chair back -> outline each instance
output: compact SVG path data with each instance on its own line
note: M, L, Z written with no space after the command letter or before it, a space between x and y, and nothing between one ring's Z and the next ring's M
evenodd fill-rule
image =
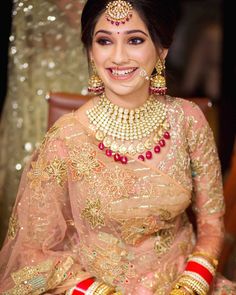
M92 96L90 95L85 95L72 93L62 92L49 92L47 96L48 102L48 129L52 126L57 119L63 115L78 109L79 107L89 100Z

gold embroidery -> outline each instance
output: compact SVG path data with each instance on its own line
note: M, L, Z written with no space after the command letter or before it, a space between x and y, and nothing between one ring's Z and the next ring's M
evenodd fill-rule
M160 272L156 272L155 271L154 276L156 283L153 289L155 290L154 295L164 295L169 294L171 287L172 286L174 281L176 280L179 275L178 270L178 268L176 264L167 264L164 270Z
M126 170L118 166L116 166L112 169L105 169L103 173L101 174L103 186L102 189L104 193L108 196L112 197L113 201L114 200L122 198L127 198L133 193L134 193L135 189L134 187L137 180L137 176L136 178L130 171L126 169Z
M94 228L98 226L101 226L105 224L104 219L104 213L101 207L101 203L99 199L92 200L88 199L86 201L86 206L82 211L82 217L83 217L89 221L89 222L93 229Z
M156 235L158 235L157 236L154 247L157 255L162 255L166 253L168 251L172 244L174 239L173 229L162 229L158 231Z
M135 245L140 242L149 235L154 233L155 232L159 229L158 227L157 220L155 217L151 216L150 217L143 219L145 218L129 218L131 219L121 221L121 223L120 230L122 239L128 244Z
M135 277L135 269L133 264L131 260L133 257L126 250L124 244L120 242L120 240L106 236L105 238L103 235L102 240L104 242L102 247L97 246L97 245L90 249L87 245L83 244L80 245L82 259L86 258L86 263L88 267L88 271L91 269L96 276L101 278L105 283L111 284L128 283L129 279Z
M193 160L195 161L191 161L192 176L195 177L198 175L199 175L203 172L203 168L201 164L200 160Z
M40 147L41 151L45 146L49 138L54 137L52 136L56 135L59 130L59 127L54 125L54 126L51 127L46 134L41 143Z
M205 210L209 214L213 214L224 210L224 204L222 182L221 176L220 165L216 149L212 132L208 126L206 126L196 133L191 131L189 140L190 142L192 152L196 152L199 145L202 147L203 151L198 155L191 161L192 170L195 181L197 182L195 186L195 198L199 194L203 193L207 197L201 207L202 208L197 207L195 203L193 209L199 212ZM208 139L206 142L206 138Z
M19 285L13 288L8 291L3 293L3 295L25 295L30 294L30 291L32 294L32 287L31 289L29 285L28 285L23 284ZM45 290L46 289L43 289L43 293ZM35 294L34 292L33 294Z
M70 162L70 163L72 170L73 175L72 175L74 180L80 180L85 177L85 178L89 178L91 176L92 172L100 172L101 170L104 166L101 162L96 159L96 151L93 150L89 145L90 144L85 144L80 148L75 148L69 152Z
M48 289L52 289L56 287L60 283L69 277L70 277L71 274L69 272L69 274L67 273L73 265L74 261L72 258L73 257L66 257L68 258L64 261L59 261L55 266L55 271L48 281L47 285Z
M73 264L74 260L70 257L68 257L63 261L59 261L54 265L53 261L49 260L43 262L38 265L34 266L27 266L20 270L16 272L11 274L12 278L16 284L14 288L3 294L6 295L24 295L29 294L36 295L41 294L50 289L54 288L63 281L72 275L72 273L68 272Z
M149 276L145 276L140 278L141 284L146 288L150 290L153 294L158 295L165 295L170 293L171 287L176 279L179 275L178 271L178 267L176 264L172 264L168 263L169 264L163 264L160 270L153 272L153 276L151 279Z
M65 181L66 173L67 173L66 168L66 162L63 160L58 159L54 159L46 168L47 173L51 176L56 179L57 182L61 187Z
M11 274L12 279L14 280L15 284L20 284L21 282L29 280L36 276L38 276L39 273L47 272L52 268L53 264L54 263L50 260L47 260L38 265L34 266L27 266L20 270Z
M159 216L161 221L167 221L171 220L172 216L170 212L167 210L163 209L159 209L160 214Z
M30 187L37 190L38 189L41 187L41 182L49 180L49 176L46 170L46 165L48 164L41 159L39 159L35 162L32 162L31 164L32 168L28 173L27 175L30 181Z
M9 226L7 235L9 239L14 239L16 235L19 228L18 220L16 216L11 216L9 222Z

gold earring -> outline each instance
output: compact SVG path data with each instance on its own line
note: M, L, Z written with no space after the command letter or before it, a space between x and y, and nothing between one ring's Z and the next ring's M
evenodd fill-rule
M91 93L98 94L96 95L103 93L104 91L104 86L103 82L98 75L97 72L95 65L93 60L90 61L92 69L92 74L89 78L88 85L88 91Z
M150 93L152 94L165 95L167 90L166 84L165 73L165 62L160 59L159 59L155 67L156 71L156 74L152 77L150 79Z

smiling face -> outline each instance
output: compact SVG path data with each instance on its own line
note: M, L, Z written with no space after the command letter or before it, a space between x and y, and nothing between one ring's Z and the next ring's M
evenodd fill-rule
M94 61L97 71L105 86L105 92L108 97L125 96L143 95L147 99L148 93L149 81L141 76L141 71L145 70L148 76L150 76L154 68L159 56L156 48L152 40L145 24L135 10L132 13L132 18L124 24L117 26L106 20L105 14L101 15L95 27L92 44L90 52L90 58Z

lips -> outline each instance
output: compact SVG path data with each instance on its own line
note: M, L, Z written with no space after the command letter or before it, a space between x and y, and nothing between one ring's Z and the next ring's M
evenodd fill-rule
M110 68L107 68L108 71L111 78L117 80L124 80L129 79L133 76L137 69L137 67L123 67L121 68L114 67Z

